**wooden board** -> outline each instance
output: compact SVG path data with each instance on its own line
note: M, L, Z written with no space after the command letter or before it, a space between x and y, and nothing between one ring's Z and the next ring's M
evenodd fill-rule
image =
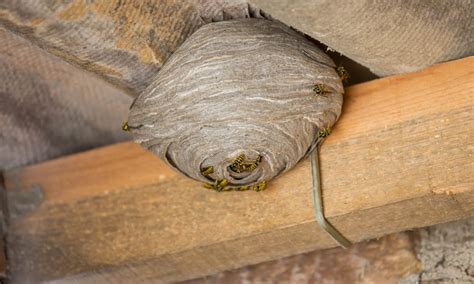
M379 76L386 76L405 73L420 70L434 64L468 56L474 54L474 46L472 42L473 27L471 1L423 1L405 2L395 1L371 1L349 0L321 1L293 0L248 0L252 3L268 12L276 19L314 38L366 67Z
M135 96L148 86L169 56L180 46L183 41L202 25L214 21L253 17L262 17L259 9L252 7L244 0L227 1L205 0L196 1L192 0L103 0L89 1L79 0L65 1L5 0L0 4L0 25L24 36L53 54L86 70L94 73Z
M418 231L414 232L402 232L388 235L378 239L355 244L348 249L337 248L315 251L235 269L196 279L180 282L180 284L240 283L303 283L326 284L376 284L380 283L387 284L399 284L402 279L420 272L423 267L417 257L415 247L420 241Z
M177 175L153 156L132 143L124 143L4 173L11 218L7 242L12 280L22 283L58 279L120 283L125 281L182 280L308 251L336 246L333 240L314 223L309 162L304 160L293 170L272 182L266 192L231 192L217 193L203 189L200 184ZM474 165L473 161L474 121L473 108L474 56L465 59L434 66L420 72L378 80L354 86L347 90L342 118L322 148L321 159L325 212L330 222L353 242L374 238L391 233L474 216Z

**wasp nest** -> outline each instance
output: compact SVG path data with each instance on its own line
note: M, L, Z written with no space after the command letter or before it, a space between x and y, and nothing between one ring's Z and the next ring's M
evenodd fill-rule
M292 168L327 136L331 127L337 120L341 111L343 87L332 60L305 37L278 22L258 19L247 19L212 23L204 26L187 39L169 59L157 75L153 83L139 96L131 107L128 124L136 142L153 152L186 176L205 183L210 188L218 190L237 189L244 190L248 189L261 190L265 188L266 182Z

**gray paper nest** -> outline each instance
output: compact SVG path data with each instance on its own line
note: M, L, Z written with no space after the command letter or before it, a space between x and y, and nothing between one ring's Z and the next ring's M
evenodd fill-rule
M214 23L203 26L184 42L166 63L157 75L154 81L137 99L131 107L128 124L136 142L153 152L178 171L191 178L215 186L224 179L226 189L245 188L268 181L292 168L324 139L324 134L336 121L341 113L343 87L332 60L305 37L278 22L266 20L249 19ZM318 94L313 91L315 85L324 86L324 92Z

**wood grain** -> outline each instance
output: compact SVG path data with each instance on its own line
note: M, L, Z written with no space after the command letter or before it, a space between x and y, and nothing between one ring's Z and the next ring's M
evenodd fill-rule
M131 139L130 135L121 130L121 124L127 116L132 98L123 92L90 74L46 52L23 38L0 27L0 121L4 122L0 125L0 170L15 168L32 164L94 148Z
M95 73L135 96L148 85L171 53L192 33L207 22L237 18L262 17L260 10L252 7L245 0L227 1L202 0L198 1L183 0L109 0L87 1L83 0L63 1L7 0L0 4L0 25L26 37L50 52L84 69Z
M367 67L378 76L385 76L399 74L420 70L434 64L461 58L474 54L474 46L472 38L474 31L474 23L472 15L472 2L467 0L447 1L401 1L343 0L321 1L293 0L248 0L264 10L280 21L299 30L359 63Z
M17 212L10 220L7 241L12 280L21 283L60 279L64 282L80 280L85 283L110 281L118 283L132 279L136 282L184 280L299 253L336 246L333 240L316 225L313 215L309 161L303 161L293 170L273 181L266 192L216 192L204 190L200 184L172 173L159 161L133 144L124 143L24 168L6 172L5 177L9 206ZM391 233L474 216L473 138L474 134L473 96L474 56L465 59L434 66L420 72L378 80L354 86L347 90L342 117L323 146L321 158L325 213L331 223L353 242L374 238ZM27 199L37 201L36 208L18 206Z
M240 283L254 284L269 283L281 284L294 283L343 284L399 284L403 277L419 272L422 267L416 256L415 247L418 242L418 235L414 232L401 232L385 236L379 239L355 244L348 249L338 248L320 250L244 267L197 279L181 282L180 284Z

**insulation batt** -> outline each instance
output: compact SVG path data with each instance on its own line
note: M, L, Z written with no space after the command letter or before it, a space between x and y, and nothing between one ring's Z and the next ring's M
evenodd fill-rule
M224 179L229 182L228 187L233 188L256 184L270 180L292 168L324 139L319 133L332 127L340 115L343 99L343 87L334 63L328 56L303 36L279 22L261 19L244 19L206 24L187 39L169 59L155 77L152 84L131 105L128 124L136 142L154 153L184 175L209 184ZM241 153L249 162L261 157L257 167L251 171L237 172L230 166ZM316 94L313 89L318 84L324 87L323 94ZM213 174L203 175L202 170L212 165Z

